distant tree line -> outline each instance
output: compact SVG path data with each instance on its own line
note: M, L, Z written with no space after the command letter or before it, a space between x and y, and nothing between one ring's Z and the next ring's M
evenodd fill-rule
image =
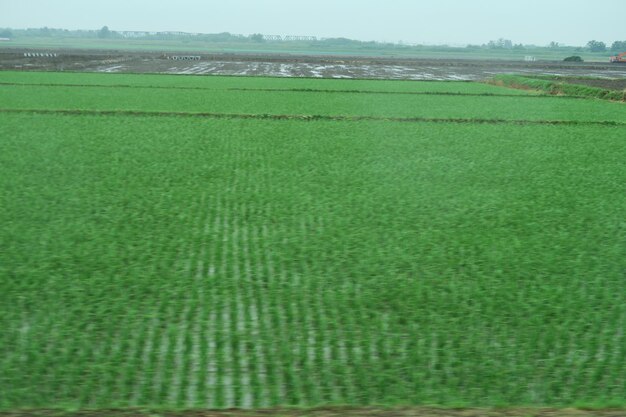
M626 52L626 41L615 41L612 45L611 50L614 52Z
M267 40L267 37L259 33L248 35L233 34L226 32L211 34L172 32L127 32L111 30L107 25L97 30L71 30L45 27L39 28L18 29L0 28L0 38L27 37L97 38L104 39L114 39L137 38L148 40L169 40L196 41L228 43L251 43L278 42L282 40ZM371 41L362 41L340 37L312 40L298 40L303 44L320 48L350 48L367 50L380 48L403 49L420 49L454 51L467 49L521 50L539 47L535 45L516 44L510 39L500 38L481 45L468 45L464 48L445 45L408 45L401 42L396 43ZM552 40L546 47L553 49L572 49L578 52L585 50L593 52L605 52L609 50L613 52L626 52L626 41L614 41L610 48L603 41L590 40L585 47L568 47Z
M492 40L487 43L482 45L483 48L494 49L510 49L508 50L517 49L525 49L524 45L520 44L515 44L509 39L500 38L497 40Z
M604 42L600 41L593 40L588 42L587 47L590 51L595 52L604 52L608 50L607 46ZM612 52L626 52L626 41L614 41L610 48Z
M607 48L605 43L600 41L592 40L587 43L587 48L592 52L602 52L606 51Z
M98 31L94 30L72 30L43 27L41 28L15 29L5 28L7 29L0 29L0 32L5 36L0 36L9 38L20 37L52 37L75 38L96 38Z
M525 49L526 47L521 44L515 44L510 40L501 38L497 40L492 40L482 46L472 45L468 45L468 48L477 48L500 49ZM586 49L592 52L605 52L609 49L605 43L601 41L594 40L587 42ZM616 52L622 52L626 51L626 41L615 41L610 48L611 51ZM552 40L547 47L552 49L565 48L570 48ZM580 52L584 49L580 47L575 49Z

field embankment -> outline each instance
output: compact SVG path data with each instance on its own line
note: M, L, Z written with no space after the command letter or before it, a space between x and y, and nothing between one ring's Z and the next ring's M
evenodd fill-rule
M508 87L540 91L552 95L563 95L577 97L581 97L596 98L617 101L626 101L626 85L623 80L601 80L578 78L571 80L567 77L533 77L514 75L498 75L490 82L496 85L500 85ZM619 87L607 88L601 88L614 85ZM621 90L619 86L624 86Z

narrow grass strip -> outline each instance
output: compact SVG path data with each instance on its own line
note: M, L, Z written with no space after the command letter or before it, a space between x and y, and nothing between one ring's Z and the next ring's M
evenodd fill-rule
M234 87L221 88L201 87L179 86L152 86L140 85L118 84L104 85L106 84L70 84L48 83L26 83L0 82L0 86L58 87L98 88L121 88L144 89L179 90L231 91L277 92L318 93L365 94L388 95L422 95L445 96L463 96L486 97L513 97L517 98L522 97L528 98L547 97L552 97L548 95L529 94L527 95L519 94L477 93L451 92L421 91L389 91L341 89L342 90L328 89L300 88L256 88ZM582 98L580 97L561 97L564 98Z
M37 109L0 109L0 113L32 114L79 115L102 116L125 116L148 117L188 117L218 119L247 119L270 120L331 121L384 121L408 123L445 123L468 124L497 124L520 125L554 125L577 126L626 126L626 122L612 121L593 121L559 120L490 119L476 118L443 118L411 117L407 118L395 117L328 115L250 114L194 112L150 111L126 110L89 110Z
M430 92L426 91L422 92L400 91L396 92L392 91L356 90L338 90L320 89L298 88L291 89L269 88L239 88L233 87L226 90L231 91L251 91L274 92L294 92L327 93L340 93L344 94L348 93L359 94L397 95L423 95L446 96L463 96L486 97L513 97L517 98L522 97L526 98L551 97L547 95L527 94L529 95L511 94L481 93L445 92ZM564 98L581 98L579 97L561 97Z
M495 76L490 83L494 85L522 89L531 89L541 91L553 95L562 95L572 98L595 98L614 101L626 101L626 91L618 91L599 88L576 84L570 84L556 80L552 80L535 78L507 74Z

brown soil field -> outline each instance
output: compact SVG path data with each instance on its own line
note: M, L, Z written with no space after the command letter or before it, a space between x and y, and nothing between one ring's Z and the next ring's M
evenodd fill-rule
M601 409L595 410L573 409L533 408L457 409L445 409L426 407L396 408L370 408L324 407L324 408L295 410L291 409L241 410L229 410L213 411L209 410L165 411L131 409L91 410L75 411L41 410L27 410L11 412L0 412L0 417L626 417L626 409Z
M607 63L571 63L556 61L541 61L533 62L490 60L468 60L380 58L345 56L317 56L238 54L202 54L199 61L181 61L167 58L188 55L174 53L68 50L55 51L58 57L29 57L24 54L35 52L48 52L43 50L3 49L0 53L0 70L78 71L82 72L151 73L213 75L270 76L327 78L430 80L484 80L498 74L509 73L532 75L553 75L577 77L592 77L626 79L626 66Z

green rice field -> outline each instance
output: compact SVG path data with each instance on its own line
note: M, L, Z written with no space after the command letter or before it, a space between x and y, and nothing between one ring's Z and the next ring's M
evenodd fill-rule
M626 104L599 100L549 96L478 83L333 80L141 75L0 72L0 410L31 408L260 408L280 406L353 405L531 406L626 405Z

